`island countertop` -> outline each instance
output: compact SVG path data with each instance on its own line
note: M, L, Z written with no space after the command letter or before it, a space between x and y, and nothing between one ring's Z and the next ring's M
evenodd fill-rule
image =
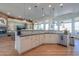
M16 49L20 54L31 49L43 44L57 44L59 42L60 38L60 35L63 33L51 30L49 31L48 29L47 31L43 30L22 30L21 33L21 35L17 36L15 36L15 44L16 48L15 46Z
M58 35L62 34L63 34L63 33L59 31L47 30L22 30L21 33L21 35L19 35L20 37L29 36L35 35L48 34L60 34Z

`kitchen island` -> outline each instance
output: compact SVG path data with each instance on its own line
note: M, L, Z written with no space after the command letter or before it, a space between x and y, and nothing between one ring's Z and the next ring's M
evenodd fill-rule
M37 30L22 30L21 33L21 35L17 35L17 33L15 33L15 48L18 52L20 54L27 51L31 50L31 49L39 46L43 44L58 44L60 39L60 36L63 34L61 32L53 31L49 31L41 30L43 31L39 30L41 31Z

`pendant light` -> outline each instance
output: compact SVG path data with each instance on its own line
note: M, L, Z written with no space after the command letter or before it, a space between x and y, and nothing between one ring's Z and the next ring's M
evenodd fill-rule
M26 3L24 3L24 20L26 20ZM31 10L33 8L29 7L28 6L28 10ZM30 19L26 21L32 21Z
M42 8L42 16L45 16L44 12L44 8Z
M25 9L26 4L24 2L24 20L26 20L26 7Z
M50 14L49 16L51 16L51 7L53 6L51 4L47 7L49 7L49 12L50 10L49 14Z
M55 16L55 7L52 8L53 12L53 19Z
M63 12L63 4L62 2L59 6L60 6L62 10ZM64 22L60 22L63 24L62 27L64 30L65 28Z

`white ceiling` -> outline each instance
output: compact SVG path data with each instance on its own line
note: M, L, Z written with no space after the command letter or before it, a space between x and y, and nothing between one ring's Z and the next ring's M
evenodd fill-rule
M62 9L59 5L59 3L38 3L39 4L35 3L25 3L27 4L21 3L0 3L0 11L7 13L10 12L10 15L15 16L22 16L23 18L30 19L36 19L42 17L43 17L42 14L42 8L44 8L44 10L45 16L49 16L52 15L53 17L53 8L55 7L54 15L57 16L70 13L79 12L79 4L77 3L67 3L63 4L63 8ZM50 8L48 6L50 4L53 6ZM29 7L33 8L30 10L28 10ZM39 7L34 7L37 6ZM25 6L24 7L24 5L25 5ZM51 11L50 12L50 10L51 10Z

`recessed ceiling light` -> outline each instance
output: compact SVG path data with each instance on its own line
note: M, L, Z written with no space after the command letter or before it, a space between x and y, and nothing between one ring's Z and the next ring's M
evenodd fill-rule
M31 10L31 7L29 7L28 10Z
M63 3L60 3L59 6L62 7L63 7Z
M49 5L48 8L49 6L49 8L53 6Z

